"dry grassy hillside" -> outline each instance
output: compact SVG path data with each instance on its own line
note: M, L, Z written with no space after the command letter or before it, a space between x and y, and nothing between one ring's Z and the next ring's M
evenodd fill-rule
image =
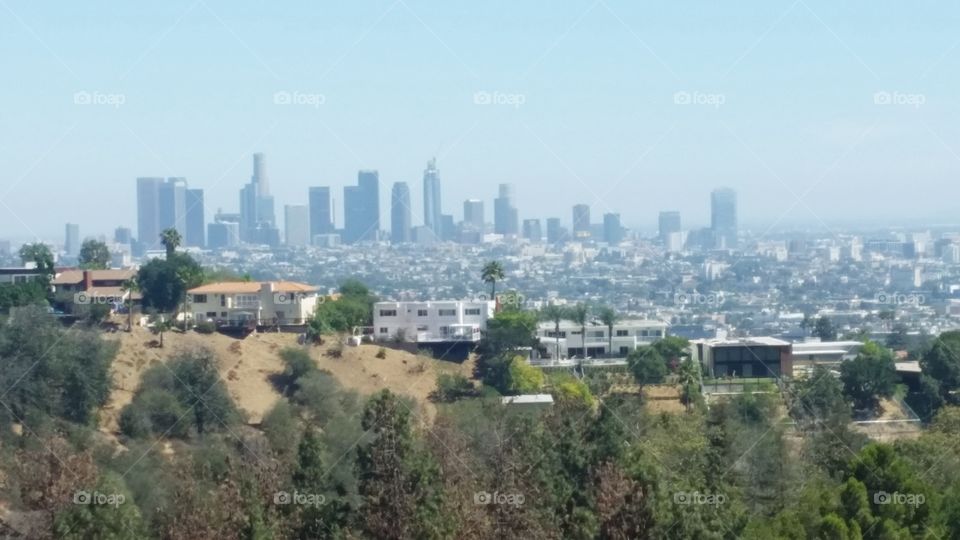
M120 332L105 335L106 339L120 342L120 347L113 365L114 389L101 417L101 429L108 432L117 432L120 409L130 402L144 371L154 364L165 362L178 351L198 347L213 349L219 361L221 375L237 405L247 413L251 422L257 423L281 396L270 382L270 375L283 371L283 364L278 354L283 347L297 346L295 334L273 333L253 334L242 340L218 334L204 335L193 332L169 332L164 335L164 348L149 346L157 338L146 329L137 327L132 333ZM439 361L402 351L387 349L385 359L376 358L379 347L374 345L344 346L342 358L332 358L326 354L331 344L330 339L325 345L311 348L311 353L320 368L330 371L347 388L366 396L385 388L412 397L420 405L426 421L432 421L436 408L426 399L435 386L436 375L445 372L457 372L470 376L471 366Z

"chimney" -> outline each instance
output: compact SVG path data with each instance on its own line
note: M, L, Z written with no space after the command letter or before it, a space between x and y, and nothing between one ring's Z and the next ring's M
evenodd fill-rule
M93 279L91 270L83 270L83 289L81 290L88 291L93 288Z

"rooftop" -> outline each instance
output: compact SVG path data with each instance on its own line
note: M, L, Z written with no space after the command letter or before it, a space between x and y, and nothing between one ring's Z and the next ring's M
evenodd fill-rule
M92 280L97 281L124 281L133 277L137 272L132 269L116 269L94 270L71 269L65 270L56 275L52 281L52 285L59 285L80 284L84 279L84 272L89 272Z
M269 290L273 292L291 292L306 293L317 292L319 288L299 282L283 281L270 281L266 282L248 281L239 281L237 282L217 282L199 286L188 291L191 294L251 294L260 292L264 285L269 285Z

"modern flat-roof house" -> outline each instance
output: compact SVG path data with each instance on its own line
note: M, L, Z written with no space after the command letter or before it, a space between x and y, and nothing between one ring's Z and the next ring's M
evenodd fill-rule
M31 264L23 267L6 267L0 268L0 284L11 283L15 284L19 283L23 283L41 278L44 274L36 268L35 264Z
M216 322L218 326L273 325L304 325L314 312L320 295L318 288L303 283L284 281L269 281L265 282L216 282L188 290L190 302L189 310L195 320L200 321L208 320Z
M480 340L488 320L494 316L495 305L494 301L440 301L408 302L376 302L373 308L373 324L374 340L382 341L414 342L420 348L430 349L437 358L465 358L467 354Z
M804 376L810 374L816 365L823 365L829 368L838 368L842 362L854 359L862 348L863 343L858 341L832 341L830 342L806 342L794 343L792 347L793 369L793 376Z
M606 350L611 347L607 327L595 321L587 323L585 340L580 326L570 321L562 321L560 325L559 344L560 358L613 356L624 357L639 346L646 345L665 337L668 326L666 322L654 320L623 320L617 322L613 328L612 351ZM547 355L551 358L556 355L557 337L555 323L547 321L538 324L537 335L545 349Z
M791 376L793 372L792 343L771 337L747 337L743 338L720 340L699 340L691 342L691 358L700 362L706 376L719 377L764 378L778 378L782 376Z

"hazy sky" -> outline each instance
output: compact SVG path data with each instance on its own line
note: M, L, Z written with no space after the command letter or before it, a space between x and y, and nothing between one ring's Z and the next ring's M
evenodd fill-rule
M342 222L342 185L354 183L359 167L380 170L383 227L387 228L390 185L395 181L410 182L415 223L422 223L422 169L434 153L443 178L443 210L461 220L463 199L484 198L489 221L498 182L513 182L522 218L558 216L569 223L572 203L593 203L594 222L606 211L621 212L625 225L653 228L658 209L681 209L685 226L709 223L709 190L724 184L739 190L742 223L796 222L814 229L841 220L952 219L960 192L960 5L956 2L755 1L751 2L519 1L460 2L413 0L330 2L253 2L206 0L151 2L39 2L0 0L0 237L62 239L65 221L80 223L82 236L109 233L119 224L135 227L135 177L186 176L191 186L206 189L208 220L218 207L236 212L239 187L249 179L253 151L264 151L280 218L283 204L305 204L309 185L332 185L337 201L337 221Z

